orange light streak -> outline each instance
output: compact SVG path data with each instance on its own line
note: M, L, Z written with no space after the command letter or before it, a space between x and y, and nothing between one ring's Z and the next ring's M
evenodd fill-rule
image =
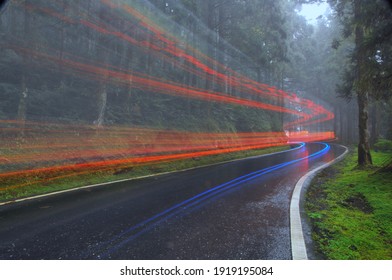
M188 54L182 49L177 47L179 41L169 35L161 28L153 23L150 19L134 9L134 8L126 4L115 4L107 0L101 1L112 8L121 9L127 12L138 20L140 25L152 32L156 40L163 42L163 46L159 46L152 43L153 40L148 42L144 41L138 41L127 35L117 31L112 31L93 23L87 21L83 19L79 22L103 34L110 35L114 35L127 41L132 44L148 48L149 52L160 51L165 51L174 56L184 59L201 70L202 72L195 71L188 67L187 70L198 75L205 75L202 73L207 73L214 77L206 77L220 83L224 83L229 79L231 84L239 88L247 93L264 95L289 99L290 101L306 107L307 110L312 110L312 114L305 116L303 114L302 118L293 122L286 124L285 129L289 128L299 124L306 125L326 121L333 118L333 114L325 109L322 113L310 100L300 99L294 94L288 94L280 90L258 83L239 74L231 69L204 55L202 56L215 65L219 65L219 67L225 67L225 71L234 75L229 77L227 75L220 73L203 63L193 56ZM64 16L60 17L58 13L52 12L48 9L41 8L41 10L52 15L64 20ZM307 121L321 114L327 117L316 119L309 123ZM274 110L288 113L282 109L277 110L267 106L261 109ZM166 59L172 59L166 56L162 57ZM186 67L182 64L177 65L181 67ZM243 103L242 105L250 106ZM70 19L67 21L74 21ZM189 48L186 44L188 50Z
M284 145L294 142L322 141L336 138L333 132L290 132L286 135L282 132L210 133L200 133L144 128L114 127L103 127L98 129L93 126L34 122L30 121L0 120L0 180L7 182L20 178L29 178L29 182L0 187L0 191L9 190L39 183L44 183L66 177L83 175L98 171L110 171L130 167L219 154ZM31 11L46 14L69 24L82 25L102 36L113 36L156 56L187 72L215 83L223 87L228 83L244 97L231 96L217 90L213 91L159 78L132 70L127 70L117 66L94 61L64 52L61 58L49 54L58 52L45 46L31 50L17 46L7 46L31 56L43 63L47 62L62 66L72 74L80 75L94 81L105 81L109 83L161 94L207 101L244 106L288 114L298 119L284 124L284 129L289 130L301 126L306 126L334 119L333 113L312 101L253 80L224 65L176 38L133 7L125 3L117 4L107 0L100 0L106 5L130 16L136 30L141 31L138 36L133 36L115 28L111 23L96 22L85 13L82 18L78 12L72 16L66 15L47 7L41 7L26 3L23 7ZM259 101L260 97L276 103L283 101L300 107L302 111L285 107L282 103L278 105ZM17 136L23 131L24 142L20 143ZM127 25L132 23L121 18Z

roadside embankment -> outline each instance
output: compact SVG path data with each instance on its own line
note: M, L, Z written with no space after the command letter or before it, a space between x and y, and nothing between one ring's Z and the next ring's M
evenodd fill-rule
M311 222L312 236L317 256L326 259L392 259L392 172L381 169L392 157L392 152L372 152L374 166L364 169L358 168L356 163L357 153L352 148L347 157L342 161L322 171L313 180L307 192L305 206L307 214Z

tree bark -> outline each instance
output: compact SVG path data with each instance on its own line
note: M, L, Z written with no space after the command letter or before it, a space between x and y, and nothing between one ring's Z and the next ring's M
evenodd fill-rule
M364 69L366 61L366 53L363 45L364 41L364 28L361 24L362 10L362 1L354 1L354 8L356 24L355 31L356 56L357 64L356 83L357 99L359 112L358 117L359 138L358 149L358 165L361 166L372 165L372 159L370 151L369 137L368 124L368 105L369 101L368 92L364 88L362 84L364 73Z
M26 120L27 108L28 89L27 84L27 77L29 66L29 59L26 54L22 54L22 60L23 62L21 66L21 86L19 95L19 99L17 111L17 119L20 123L20 134L23 138ZM31 18L29 12L25 9L24 16L24 35L30 39L28 36L32 36L32 33L30 32ZM26 4L26 2L23 3Z
M364 93L358 94L357 99L358 103L359 113L358 125L359 129L359 133L358 156L358 165L361 166L372 165L372 159L370 151L369 135L368 124L368 93Z
M97 119L93 122L98 128L103 126L105 119L105 115L107 104L107 85L108 81L107 80L108 76L106 71L105 71L103 79L100 81L97 94L97 100L98 114ZM100 47L97 50L97 56L101 61L105 66L108 61L108 52L101 46L107 46L108 44L105 39L104 35L100 35L98 42ZM105 10L101 6L99 14L100 21L104 16Z
M370 116L371 122L371 131L370 142L372 148L377 141L378 141L380 134L379 128L380 116L380 107L378 102L376 101L374 101L371 112L371 118Z
M341 122L340 117L340 109L339 111L338 105L335 105L333 109L334 113L335 116L334 121L333 129L335 137L338 137L338 131L341 131L338 129L339 125L340 120Z
M24 124L26 117L26 102L28 95L28 89L26 85L26 79L24 74L23 73L21 84L21 90L18 107L17 116L18 121L19 121L23 124Z
M95 123L97 127L102 127L104 123L106 108L107 102L107 98L106 81L105 81L101 83L100 90L98 94L98 102L99 114L97 119Z

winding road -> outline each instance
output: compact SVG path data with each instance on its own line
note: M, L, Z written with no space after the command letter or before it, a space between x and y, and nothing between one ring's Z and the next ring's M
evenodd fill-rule
M264 156L255 157L179 172L120 182L98 187L84 189L0 206L0 259L291 259L289 208L291 196L296 182L310 170L334 159L343 153L344 149L340 145L320 143L306 143L287 151Z

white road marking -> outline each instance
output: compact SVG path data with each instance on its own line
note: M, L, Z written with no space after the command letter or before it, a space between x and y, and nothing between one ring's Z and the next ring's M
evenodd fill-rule
M302 227L301 217L300 212L300 208L301 192L304 186L305 181L310 178L316 175L320 171L325 168L343 159L348 152L348 148L344 146L339 145L345 149L345 152L334 160L327 163L309 172L302 177L300 179L297 183L293 192L290 205L290 226L291 238L292 260L308 260L307 252Z
M216 165L228 163L246 159L250 159L252 158L270 156L270 155L293 151L301 147L301 145L298 147L273 153L256 156L252 156L250 157L237 159L221 162L200 166L190 168L181 170L171 171L159 173L143 176L113 181L84 186L75 188L58 191L45 194L39 195L18 199L2 202L1 201L0 206L32 200L56 195L70 192L102 186L123 182L135 180L152 177L168 174L179 172L183 172L193 170L198 168L202 168Z

